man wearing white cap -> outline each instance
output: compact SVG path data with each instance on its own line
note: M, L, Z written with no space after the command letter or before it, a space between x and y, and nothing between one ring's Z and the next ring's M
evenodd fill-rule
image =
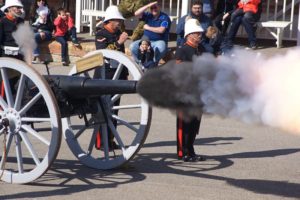
M177 155L179 159L181 159L185 162L189 162L204 161L205 158L196 154L193 147L196 136L199 132L201 116L200 118L193 117L188 121L183 120L181 112L177 114ZM199 47L199 43L203 32L204 31L197 19L188 19L185 24L184 31L184 36L186 41L183 46L177 48L175 56L177 65L183 62L192 62L194 56L198 56L202 54L203 49L202 51Z
M124 18L120 12L117 6L109 6L106 10L105 17L103 22L97 29L95 35L95 39L96 49L108 49L120 51L125 53L125 48L124 44L128 37L127 33L120 30L121 26L124 21ZM105 79L112 79L117 69L119 63L109 62L105 67ZM118 148L118 145L114 141L113 134L109 131L108 135L109 139L109 150L112 150ZM127 80L128 72L126 68L123 68L119 78L120 79ZM96 141L96 148L100 149L101 148L98 144L101 143ZM115 106L119 105L120 99L114 103ZM102 136L99 131L97 138L97 140ZM116 126L117 122L113 121L114 125ZM117 110L113 112L117 115Z
M15 40L12 35L13 32L17 30L17 25L24 22L24 21L21 17L23 13L23 4L18 0L7 0L1 10L6 13L6 16L1 19L0 24L0 40L1 52L1 56L7 56L14 57L19 59L23 59L23 57L19 52L19 48Z

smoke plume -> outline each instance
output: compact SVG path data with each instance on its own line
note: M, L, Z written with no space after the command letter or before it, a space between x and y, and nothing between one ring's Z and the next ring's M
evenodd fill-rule
M300 66L299 61L300 49L295 49L291 50L285 55L268 58L255 53L239 49L234 51L232 56L221 56L217 58L207 54L201 56L196 58L190 63L176 64L173 62L168 63L160 69L149 70L138 83L138 91L150 104L178 111L182 111L186 116L198 116L201 112L238 119L248 123L264 124L269 126L278 127L287 131L300 133Z
M13 37L20 48L21 53L24 55L25 62L30 65L31 65L32 58L33 54L33 50L37 47L37 45L34 38L34 33L32 29L29 24L23 23L25 24L22 24L18 25L17 29L13 34L12 33Z

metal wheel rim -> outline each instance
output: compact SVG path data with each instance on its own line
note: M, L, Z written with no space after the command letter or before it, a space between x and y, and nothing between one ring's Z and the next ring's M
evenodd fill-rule
M7 69L11 69L21 73L21 78L24 74L24 81L27 79L32 81L38 89L41 97L39 98L44 98L45 103L46 103L50 118L46 118L49 122L52 131L51 132L50 141L36 134L37 140L42 143L46 143L45 146L49 146L45 150L46 152L42 159L40 157L34 148L34 145L28 147L27 145L30 145L30 141L29 136L33 132L32 130L36 131L38 133L33 127L31 130L28 124L28 121L33 120L33 122L38 122L41 120L46 120L46 119L25 117L26 111L23 110L23 114L21 114L22 120L28 120L23 123L22 124L23 128L21 128L19 132L16 133L21 138L23 143L28 149L28 151L32 150L34 155L35 154L38 156L35 162L41 162L36 164L36 165L32 170L26 171L22 171L22 169L18 167L18 172L13 171L4 169L4 171L0 169L0 174L2 174L1 180L10 183L27 183L35 180L44 174L52 163L56 157L60 146L61 138L61 125L60 116L56 102L53 94L51 90L45 80L39 75L37 71L23 62L15 59L9 58L0 58L0 64L1 76L3 71L7 71ZM1 117L6 109L11 108L22 101L22 96L21 99L16 99L16 104L9 105L1 111ZM1 148L1 160L0 167L2 167L2 163L4 155ZM6 102L4 98L0 97L1 107L3 107L3 102ZM15 109L21 112L24 107L20 107L18 110L15 106ZM26 83L21 81L24 84L18 84L18 88ZM19 90L16 94L23 94ZM33 154L31 160L36 159ZM20 159L23 161L22 153ZM24 126L28 131L25 132ZM23 165L25 163L19 162ZM30 107L35 104L34 102ZM18 136L12 136L17 138ZM16 143L16 149L18 146ZM21 164L16 164L19 166ZM38 95L34 96L37 97Z

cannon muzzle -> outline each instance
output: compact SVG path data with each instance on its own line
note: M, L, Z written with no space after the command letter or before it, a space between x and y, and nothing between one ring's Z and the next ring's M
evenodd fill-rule
M137 81L120 80L98 79L93 79L86 77L73 76L55 75L46 76L47 81L54 83L54 85L60 89L71 98L79 98L96 97L102 95L125 94L136 93L136 87Z

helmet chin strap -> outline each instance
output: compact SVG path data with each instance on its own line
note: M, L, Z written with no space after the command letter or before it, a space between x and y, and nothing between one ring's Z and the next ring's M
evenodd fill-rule
M13 16L17 18L22 17L24 12L23 11L19 14L13 11L12 12Z

